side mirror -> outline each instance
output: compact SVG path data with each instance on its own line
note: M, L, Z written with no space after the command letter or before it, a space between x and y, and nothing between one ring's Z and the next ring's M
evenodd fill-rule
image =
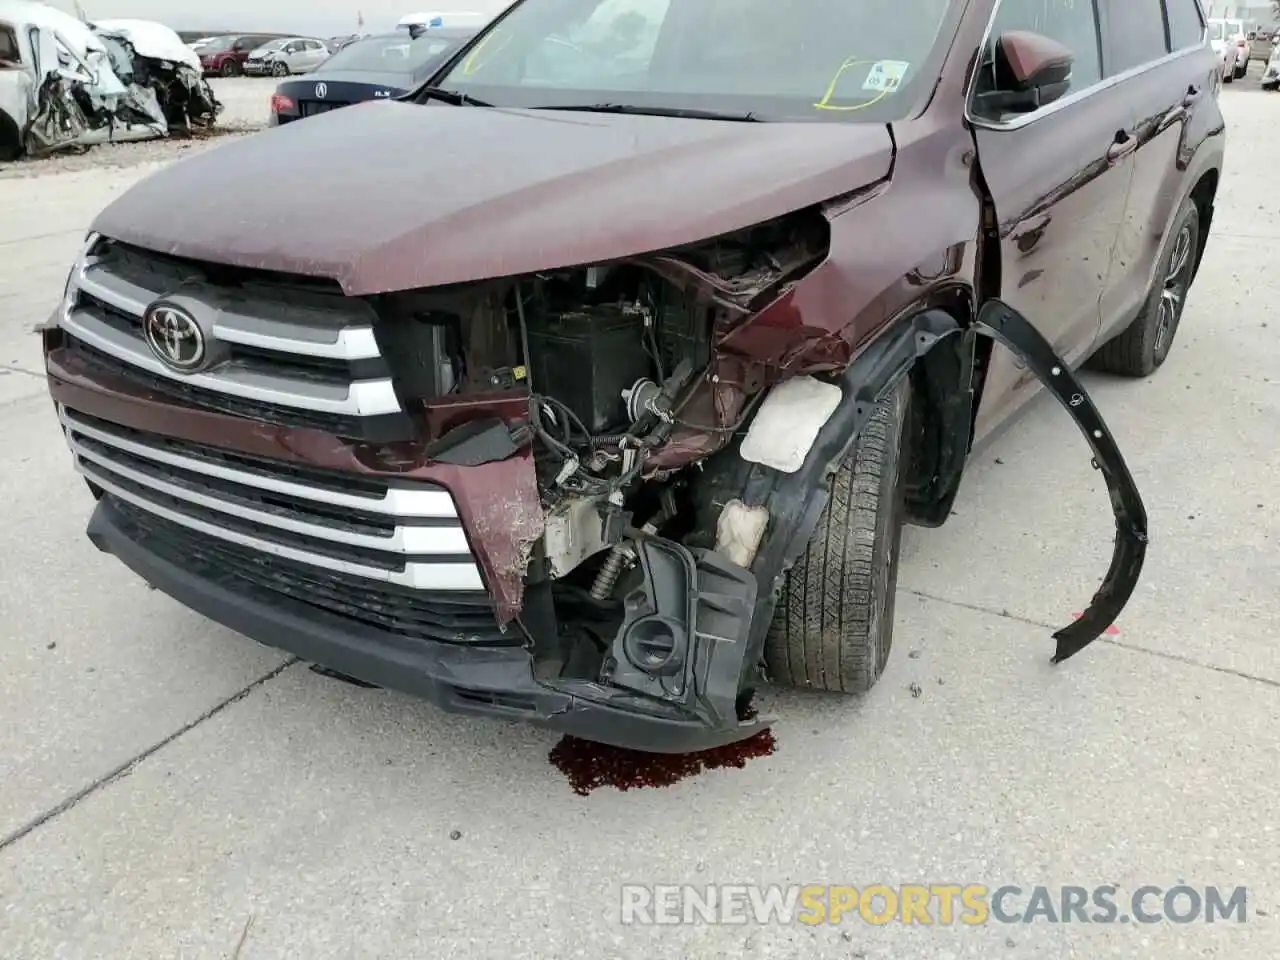
M1027 31L1005 31L993 43L994 87L978 95L978 101L986 112L996 114L1032 112L1061 98L1070 88L1074 56L1067 47L1045 36Z

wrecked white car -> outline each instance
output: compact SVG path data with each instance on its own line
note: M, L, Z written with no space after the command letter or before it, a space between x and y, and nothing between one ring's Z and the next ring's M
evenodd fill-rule
M210 87L201 78L198 62L169 28L144 21L106 21L90 26L47 5L26 0L0 0L0 162L114 141L139 140L167 136L173 127L185 130L213 125L220 108Z

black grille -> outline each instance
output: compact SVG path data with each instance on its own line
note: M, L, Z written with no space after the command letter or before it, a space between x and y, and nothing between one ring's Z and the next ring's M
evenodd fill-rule
M193 386L184 382L155 375L103 353L68 334L64 338L65 347L81 358L91 369L129 382L191 408L208 410L288 427L317 429L340 437L375 443L388 443L406 440L414 436L411 422L405 414L398 413L367 417L354 417L321 413L259 402Z
M206 579L273 603L285 598L361 625L414 639L473 645L521 646L525 638L515 625L505 632L499 628L487 597L433 592L427 596L397 585L378 583L271 556L197 533L107 495L106 499L123 520L128 535L165 560Z

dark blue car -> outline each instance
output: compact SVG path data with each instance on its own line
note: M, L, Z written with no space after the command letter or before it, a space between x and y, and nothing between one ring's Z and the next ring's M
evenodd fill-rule
M354 103L402 95L430 77L449 55L477 32L478 28L441 28L410 32L405 30L362 38L344 47L312 72L280 83L272 97L270 125L278 125Z

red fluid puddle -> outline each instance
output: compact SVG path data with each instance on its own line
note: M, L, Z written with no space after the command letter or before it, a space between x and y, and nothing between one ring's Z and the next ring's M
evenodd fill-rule
M1111 624L1102 632L1106 635L1117 635L1120 633L1120 629L1115 624ZM1079 619L1083 616L1083 612L1075 612L1071 614L1073 619Z
M566 736L549 753L550 762L565 775L575 793L584 797L599 787L611 786L621 791L649 787L666 787L708 770L728 768L743 768L748 760L773 754L777 744L771 730L765 729L745 740L724 746L687 754L659 754L616 747Z

